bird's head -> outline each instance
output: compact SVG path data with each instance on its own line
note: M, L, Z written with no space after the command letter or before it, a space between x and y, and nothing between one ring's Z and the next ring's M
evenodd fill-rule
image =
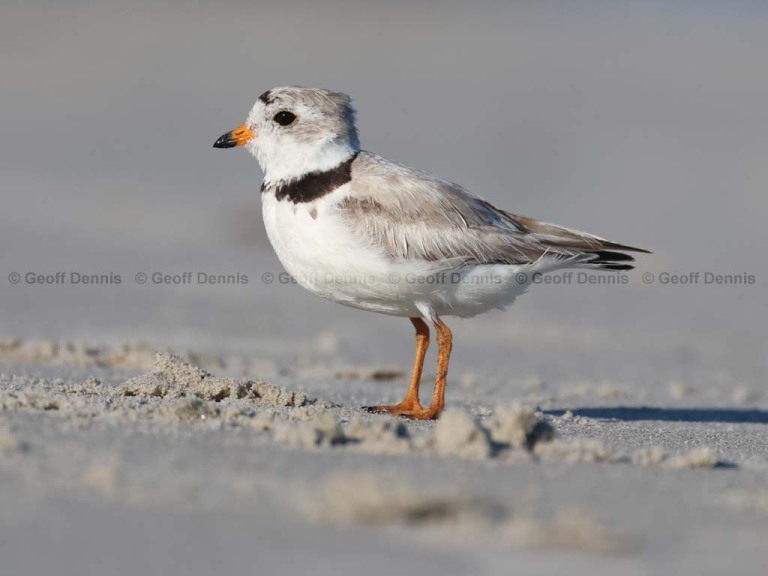
M245 123L220 137L214 144L215 148L245 147L257 158L264 173L267 184L296 179L309 172L327 170L344 161L360 148L355 121L355 114L350 97L345 94L322 89L289 86L269 90L261 95L252 108Z

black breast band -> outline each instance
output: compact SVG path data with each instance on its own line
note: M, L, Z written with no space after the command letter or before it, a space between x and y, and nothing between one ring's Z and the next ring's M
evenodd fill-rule
M285 199L295 204L314 201L330 193L351 180L351 166L358 155L356 151L350 158L330 170L310 172L295 180L278 184L274 189L276 198L279 202ZM266 191L266 187L262 184L262 192Z

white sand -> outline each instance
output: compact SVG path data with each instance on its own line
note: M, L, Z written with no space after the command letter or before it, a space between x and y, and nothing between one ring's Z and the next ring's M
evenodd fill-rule
M295 390L265 381L220 377L174 355L159 353L146 373L121 378L126 360L101 353L70 355L50 350L72 350L70 345L16 343L0 351L0 360L13 359L0 378L0 472L7 480L0 499L8 518L24 519L20 533L5 523L4 534L17 536L41 525L29 515L33 509L59 515L46 503L53 498L76 516L85 505L97 515L153 509L153 514L190 515L201 520L223 514L264 530L275 529L274 514L303 535L306 556L321 531L331 529L341 537L379 540L382 529L393 551L405 545L426 562L435 554L457 555L482 564L529 553L549 564L565 553L590 557L589 570L611 569L619 559L651 562L668 541L686 535L677 561L693 565L710 555L738 554L757 559L763 554L741 530L725 529L749 520L752 531L768 529L768 516L760 512L763 492L755 488L768 475L768 464L737 447L749 439L766 441L761 424L728 425L727 436L714 436L719 427L657 421L651 433L644 424L578 415L578 411L544 414L518 403L448 409L437 423L416 423L366 413L358 408L363 399L343 391L351 384L379 387L372 368L357 372L367 380L352 380L348 371L319 386L312 377L293 378ZM66 370L98 370L101 378L69 378ZM206 364L226 370L227 362L210 355ZM707 437L726 450L723 456L706 444ZM666 428L666 446L652 444ZM35 376L36 371L59 373L59 378ZM323 398L331 384L337 402ZM343 559L345 549L330 547L331 553ZM713 550L711 536L714 528L720 536ZM28 363L20 363L19 350L26 350ZM676 436L686 436L685 444L674 444ZM709 522L691 523L703 513ZM46 356L28 351L47 349ZM644 470L658 467L651 477Z

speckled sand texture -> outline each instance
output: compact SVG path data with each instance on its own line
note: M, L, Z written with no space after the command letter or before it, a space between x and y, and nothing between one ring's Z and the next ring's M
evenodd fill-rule
M154 515L199 519L229 517L259 533L290 528L304 545L313 547L324 530L364 542L385 538L387 550L405 546L425 562L440 549L492 565L523 554L553 561L560 554L574 554L593 569L613 569L643 559L653 563L654 550L686 526L688 547L704 555L711 546L710 534L718 534L719 552L752 550L746 527L721 533L725 526L750 526L749 533L768 529L763 483L768 466L753 454L727 448L747 439L766 441L762 425L729 426L724 436L711 436L714 428L659 422L653 435L616 419L578 415L578 411L547 410L525 403L525 396L536 396L538 385L519 400L491 406L460 402L432 424L368 414L357 407L368 399L344 390L380 387L376 367L328 373L333 380L321 380L304 372L286 382L217 376L215 371L236 372L249 363L193 353L211 372L178 355L123 344L121 356L103 351L60 353L85 348L68 344L13 342L0 349L0 360L11 360L0 376L0 471L8 491L0 489L6 517L24 519L20 531L5 523L4 534L13 541L38 524L25 511L42 506L53 514L93 514L95 519L122 511L141 521ZM658 430L678 428L684 443L655 444ZM692 527L687 520L702 515L709 520ZM92 523L77 528L87 535ZM153 354L151 367L143 356ZM66 375L70 369L84 376ZM84 375L98 369L98 377ZM759 546L749 554L761 555Z

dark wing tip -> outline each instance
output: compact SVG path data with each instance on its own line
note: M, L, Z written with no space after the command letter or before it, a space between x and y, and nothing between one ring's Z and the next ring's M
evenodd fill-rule
M634 269L634 266L625 262L632 262L636 259L632 255L617 251L609 250L597 250L591 253L596 257L589 260L589 265L597 265L600 269L607 270L612 270L625 271Z
M632 255L621 252L608 250L598 250L591 253L596 255L597 259L591 261L592 263L611 262L617 262L634 261L634 257Z

